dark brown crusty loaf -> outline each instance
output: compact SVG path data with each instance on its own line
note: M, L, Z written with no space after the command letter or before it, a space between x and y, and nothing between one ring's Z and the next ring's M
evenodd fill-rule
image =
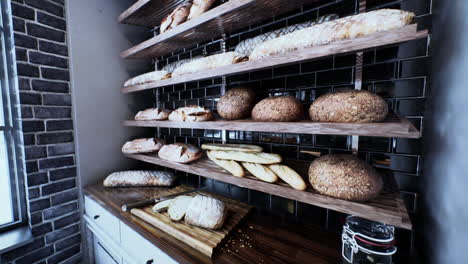
M263 121L282 122L297 121L303 119L304 115L304 111L302 103L294 97L290 96L275 96L264 99L255 105L252 111L252 119L256 121Z
M348 90L326 94L314 101L309 110L309 114L312 121L321 122L357 123L379 122L384 120L388 112L388 105L381 97L365 90Z
M254 91L250 88L246 87L237 87L229 90L222 96L218 102L217 107L218 112L221 117L225 119L232 120L242 119L249 117L255 101L255 95Z
M379 194L383 187L383 181L380 175L374 168L363 161L352 155L346 154L338 154L334 155L326 155L318 158L313 161L309 168L309 180L313 188L319 193L341 199L356 201L365 201L373 199Z

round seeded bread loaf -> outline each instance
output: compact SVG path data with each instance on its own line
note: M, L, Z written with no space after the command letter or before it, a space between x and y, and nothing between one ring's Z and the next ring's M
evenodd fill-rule
M309 114L312 121L321 122L361 123L376 122L383 121L388 113L388 105L381 97L365 90L347 90L323 95L313 102L309 110Z
M225 119L232 120L241 119L249 117L251 111L255 101L255 94L253 90L249 88L245 87L239 87L228 90L224 96L222 96L218 102L217 107L218 112L221 117Z
M303 119L304 115L303 105L299 100L294 97L290 96L275 96L264 99L255 105L252 111L252 119L256 121L263 121L282 122L297 121Z
M383 182L381 176L374 168L363 161L352 155L340 154L335 155L326 155L318 158L313 161L309 168L309 180L313 188L319 193L341 199L356 201L365 201L373 199L379 194L383 187Z

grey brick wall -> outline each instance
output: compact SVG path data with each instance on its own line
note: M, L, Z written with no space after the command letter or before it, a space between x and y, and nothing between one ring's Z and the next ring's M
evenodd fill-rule
M69 66L67 42L67 25L65 17L65 0L13 0L12 4L19 83L24 136L27 171L27 186L30 223L35 239L32 243L2 255L0 263L79 263L81 251L80 216L78 198L78 188L76 179L75 152L71 111L71 96L69 80Z

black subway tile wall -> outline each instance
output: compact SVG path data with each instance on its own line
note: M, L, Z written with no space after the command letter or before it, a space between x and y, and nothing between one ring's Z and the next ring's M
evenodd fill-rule
M412 41L398 46L372 49L364 53L363 88L384 97L393 111L407 118L421 130L425 111L425 91L430 79L430 38ZM343 89L354 89L356 58L355 54L331 57L225 77L226 89L243 85L254 87L258 99L273 95L293 95L304 103L305 109L317 98L326 93ZM421 172L421 140L371 137L359 137L359 157L378 168L381 172L395 177L412 217L416 215L419 180ZM264 210L258 210L259 214L266 210L285 221L294 221L303 225L320 225L339 234L345 216L343 214L275 196L242 188L191 174L178 172L182 183L197 186L201 184L208 184L214 192L242 201L246 201ZM312 160L311 156L299 153L302 150L317 151L323 153L351 153L351 139L347 136L280 134L236 131L226 131L227 141L231 143L253 143L263 146L265 150L280 154L289 159ZM357 0L345 0L329 1L323 0L295 11L226 35L226 50L231 52L240 41L284 26L302 22L323 15L334 13L344 16L356 13L359 5ZM223 90L222 77L179 85L159 88L159 97L155 98L161 106L173 109L177 107L193 104L206 106L216 112L216 103ZM431 0L367 0L367 10L394 8L412 11L417 14L417 21L425 24L419 28L430 28L431 8ZM180 141L199 145L205 142L221 142L221 131L190 129L178 129L158 128L159 136L170 142ZM202 54L212 54L222 52L219 36L210 42L199 44L180 53L169 54L156 60L156 67L160 68L168 63L183 57L192 57ZM398 230L399 251L397 257L403 259L414 253L415 231Z
M11 0L19 81L27 172L27 188L29 208L29 222L35 239L32 243L1 255L0 263L79 263L81 251L81 239L76 166L75 161L74 129L71 114L71 99L69 77L69 65L64 1L36 0Z

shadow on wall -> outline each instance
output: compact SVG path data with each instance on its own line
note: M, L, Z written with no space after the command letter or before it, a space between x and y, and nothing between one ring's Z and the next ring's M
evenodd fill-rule
M434 23L433 50L434 57L432 66L434 79L433 78L427 107L428 111L424 139L425 150L427 154L424 163L424 207L422 211L425 215L420 218L422 222L417 224L423 227L419 234L423 236L424 246L424 253L428 258L425 263L467 263L468 253L468 146L468 1L464 0L445 1L441 0L434 0Z

